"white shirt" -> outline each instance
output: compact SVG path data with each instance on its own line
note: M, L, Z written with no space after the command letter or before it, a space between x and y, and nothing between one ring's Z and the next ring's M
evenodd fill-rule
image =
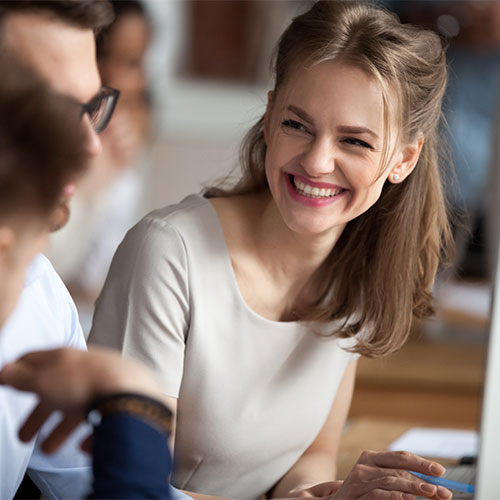
M78 443L84 432L90 432L89 428L83 428L54 455L46 455L40 450L37 444L55 423L43 428L35 442L23 443L17 438L18 430L37 402L37 398L31 394L18 392L6 387L0 387L0 499L13 498L27 468L30 476L47 498L76 498L85 496L90 488L91 478L90 458L79 450ZM85 343L74 304L65 286L47 259L42 255L38 255L28 270L24 289L14 312L0 332L0 368L6 363L14 360L28 352L66 346L85 349Z

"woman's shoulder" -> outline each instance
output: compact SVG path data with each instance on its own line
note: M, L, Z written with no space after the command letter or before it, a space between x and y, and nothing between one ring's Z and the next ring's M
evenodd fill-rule
M166 206L152 211L145 215L131 230L131 232L140 235L147 233L176 233L183 235L199 232L200 228L207 227L211 230L218 225L217 217L209 201L199 194L193 194L186 197L178 203Z
M209 255L214 248L220 246L219 242L222 238L222 232L217 215L211 203L201 195L194 194L188 196L178 203L154 210L143 217L127 234L124 241L124 246L137 250L154 254L163 255L167 248L169 252L175 248L187 254L202 252Z
M263 195L244 194L224 197L211 198L210 202L216 213L222 227L228 243L231 243L232 239L245 240L252 233L256 223L259 219L263 210Z
M177 203L165 206L161 208L153 210L143 217L142 221L156 221L160 224L175 226L181 226L184 224L197 223L198 220L203 218L210 209L210 202L200 194L192 194L187 196Z

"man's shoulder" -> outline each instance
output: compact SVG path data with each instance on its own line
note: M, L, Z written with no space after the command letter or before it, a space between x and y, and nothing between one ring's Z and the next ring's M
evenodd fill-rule
M46 257L39 253L27 271L25 285L15 309L2 330L0 343L2 354L14 358L30 351L68 346L79 348L85 348L85 341L79 323L75 305L64 284Z
M25 288L32 285L41 279L51 275L52 273L56 273L49 260L43 254L39 253L35 257L26 272Z
M74 307L74 303L68 291L66 286L54 268L48 258L42 254L38 254L33 261L28 269L26 276L25 283L21 299L25 296L34 296L37 304L49 306L54 312L59 314L67 312L68 308L72 310Z

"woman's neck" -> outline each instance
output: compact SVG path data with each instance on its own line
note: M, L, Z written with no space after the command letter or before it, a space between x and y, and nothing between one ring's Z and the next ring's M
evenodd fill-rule
M210 200L217 212L222 226L227 247L240 292L248 306L263 317L278 321L293 321L296 317L295 311L315 300L317 289L312 280L313 276L331 251L341 233L341 229L320 235L300 234L291 231L284 222L269 194L236 196L225 198L214 198Z
M298 233L293 231L286 225L271 196L267 195L261 197L259 214L253 219L254 230L252 233L257 256L262 263L275 278L280 281L290 281L291 285L305 285L331 252L344 228L334 228L326 232L319 234Z

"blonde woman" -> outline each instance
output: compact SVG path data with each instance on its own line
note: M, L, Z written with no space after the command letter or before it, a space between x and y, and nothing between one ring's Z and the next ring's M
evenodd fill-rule
M436 34L399 23L393 15L371 4L320 1L292 22L280 39L275 66L276 78L264 116L250 131L242 148L242 179L233 187L218 187L152 213L131 230L117 252L95 313L91 342L121 348L124 354L145 361L162 377L164 393L178 406L173 484L197 499L199 493L228 498L323 496L334 498L450 498L450 492L419 480L407 470L439 475L444 471L440 465L406 453L364 453L344 483L334 481L339 440L351 400L357 356L383 356L401 347L408 335L413 319L431 313L431 288L440 260L450 252L451 241L438 165L438 127L447 76L444 51Z

